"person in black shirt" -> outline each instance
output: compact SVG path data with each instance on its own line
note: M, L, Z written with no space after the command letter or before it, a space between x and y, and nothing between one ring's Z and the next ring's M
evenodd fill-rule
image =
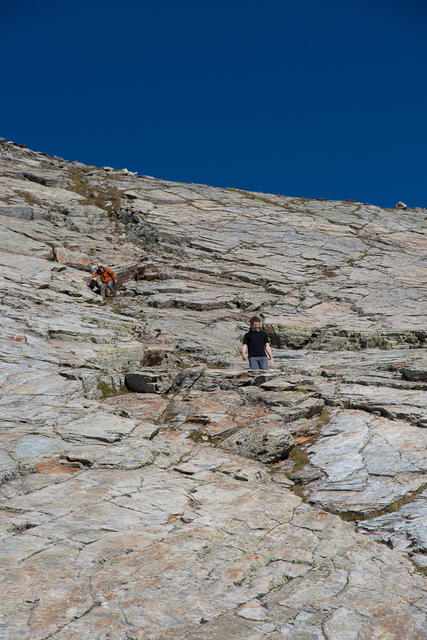
M260 369L267 370L269 367L269 359L272 365L274 364L274 360L269 342L269 339L265 331L260 330L260 321L259 317L255 316L250 319L250 330L244 336L241 353L244 361L249 360L249 365L250 369Z

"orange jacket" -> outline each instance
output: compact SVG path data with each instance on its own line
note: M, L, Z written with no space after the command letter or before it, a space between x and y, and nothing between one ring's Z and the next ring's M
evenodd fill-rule
M103 273L101 273L95 272L91 277L91 278L100 277L101 281L104 283L109 282L107 281L112 280L116 282L116 277L114 273L108 268L106 267Z

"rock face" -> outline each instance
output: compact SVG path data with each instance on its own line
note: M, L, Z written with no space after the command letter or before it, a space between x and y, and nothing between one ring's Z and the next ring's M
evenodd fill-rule
M87 167L0 141L0 262L2 429L0 455L3 588L0 637L5 640L82 640L301 640L425 640L426 492L426 401L425 210L387 209L351 202L326 202L168 182L106 167ZM275 368L251 373L240 359L240 340L254 314L261 316L274 348ZM100 262L116 271L120 284L119 297L104 304L87 286L88 274Z

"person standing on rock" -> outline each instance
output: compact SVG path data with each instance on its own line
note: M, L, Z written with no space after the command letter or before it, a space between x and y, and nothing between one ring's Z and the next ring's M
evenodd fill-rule
M260 329L260 318L257 316L253 316L250 320L250 330L244 336L243 343L241 351L243 360L245 361L249 360L249 365L250 369L258 369L267 370L269 367L269 360L273 366L274 361L268 336L265 331Z
M109 268L102 265L98 265L97 270L91 277L90 288L94 289L98 288L101 296L105 301L106 292L107 287L111 292L115 299L117 295L117 279L115 275ZM100 278L100 285L97 286L96 281L92 281L93 278Z

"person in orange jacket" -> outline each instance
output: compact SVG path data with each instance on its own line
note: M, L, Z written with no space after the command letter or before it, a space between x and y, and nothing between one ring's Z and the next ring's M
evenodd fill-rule
M103 299L105 299L107 286L111 292L114 298L117 296L117 279L115 275L111 269L102 265L98 265L97 270L91 277L90 288L93 289L97 289L98 287L99 292ZM100 285L97 286L96 282L91 280L94 278L100 278Z

